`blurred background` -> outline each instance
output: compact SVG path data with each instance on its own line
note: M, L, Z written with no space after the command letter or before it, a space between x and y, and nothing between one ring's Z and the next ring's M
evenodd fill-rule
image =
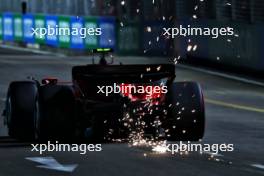
M216 65L222 68L230 68L239 72L241 68L245 68L249 72L258 73L254 75L260 77L260 73L264 73L263 45L264 37L263 33L264 11L264 1L258 0L150 0L146 1L140 0L59 0L8 0L0 0L0 12L3 16L6 12L11 12L13 16L20 14L30 14L34 15L39 14L64 16L91 17L113 17L115 22L114 27L115 32L112 37L115 42L111 47L115 47L116 51L119 55L169 56L176 57L180 56L184 59L188 59L194 62L198 59L200 63ZM180 24L185 25L190 25L202 27L233 27L235 31L235 35L231 37L221 37L217 39L213 39L209 37L178 37L173 40L162 36L162 27L175 27ZM198 49L188 51L186 48L190 45ZM21 42L18 38L16 42Z

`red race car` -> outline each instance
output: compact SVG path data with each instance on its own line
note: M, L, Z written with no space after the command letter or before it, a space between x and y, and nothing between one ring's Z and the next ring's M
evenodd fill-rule
M6 106L3 115L11 137L22 140L39 140L43 141L50 140L98 140L128 139L135 135L141 135L153 139L164 138L168 140L173 140L196 141L202 138L204 134L205 120L204 100L202 90L199 84L194 82L174 82L175 76L175 64L170 64L128 65L120 64L116 65L107 63L105 56L112 49L98 49L94 51L101 54L101 58L99 64L94 64L72 67L72 83L61 82L55 78L46 78L41 81L31 79L23 81L15 81L10 83L7 95Z

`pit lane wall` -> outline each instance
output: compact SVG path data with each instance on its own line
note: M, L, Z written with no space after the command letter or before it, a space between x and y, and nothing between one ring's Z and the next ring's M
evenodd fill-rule
M0 40L7 43L11 42L18 43L37 44L57 48L63 48L83 51L98 48L113 48L118 54L133 55L147 55L164 56L170 54L172 55L173 48L161 35L163 27L170 25L165 22L161 23L156 21L124 22L124 27L116 23L116 18L112 17L87 17L59 15L29 14L24 14L9 12L0 13ZM91 36L87 35L87 37L83 39L78 36L55 36L57 35L40 37L39 35L32 35L32 28L47 28L47 26L51 26L52 28L59 27L65 27L69 28L73 27L81 28L85 27L87 28L91 27L96 28L98 27L102 29L102 35L98 36ZM149 32L148 29L152 29Z
M23 15L18 13L13 13L7 12L5 13L0 13L0 40L6 42L27 43L38 44L58 48L64 48L76 50L87 50L96 48L107 47L114 48L118 54L129 55L160 56L173 57L179 55L184 59L193 58L203 61L209 61L216 64L223 65L256 71L264 72L264 46L262 41L264 41L264 24L259 24L239 23L210 20L203 20L191 21L187 19L179 20L172 24L161 21L144 21L126 22L122 25L116 23L116 19L112 17L82 17L59 15L27 14ZM234 28L236 36L230 37L221 36L215 40L209 37L178 37L173 41L162 38L162 27L175 27L180 24L185 25L191 24L194 27L211 27L209 28L219 27L219 28L228 26ZM84 39L74 36L51 36L47 37L31 36L31 27L44 27L48 25L53 26L58 25L58 27L101 27L103 32L101 36L89 36ZM190 38L192 45L197 45L197 51L187 52L188 41Z
M46 45L52 47L59 48L63 48L79 50L87 50L97 48L115 48L116 44L116 29L115 18L111 17L87 17L54 15L34 14L24 14L16 13L7 12L3 13L0 13L0 39L4 42L9 42L22 43L33 44ZM55 29L56 27L61 28L75 28L79 29L84 28L101 28L101 35L89 35L85 38L83 38L79 35L72 35L71 31L69 35L64 35L60 36L56 35L45 35L44 37L39 35L32 35L32 28L48 28L48 26Z
M243 69L246 69L259 72L264 72L264 47L263 43L264 39L264 24L253 24L238 22L228 22L212 20L197 20L196 22L187 20L177 21L177 25L182 24L186 25L190 24L196 27L208 27L213 28L230 27L234 28L235 34L233 37L227 36L219 36L216 40L209 37L187 37L192 40L189 44L187 39L179 37L175 40L175 51L185 58L191 58L196 59L200 61L210 61L210 62ZM186 47L190 44L193 46L197 44L197 50L188 52Z

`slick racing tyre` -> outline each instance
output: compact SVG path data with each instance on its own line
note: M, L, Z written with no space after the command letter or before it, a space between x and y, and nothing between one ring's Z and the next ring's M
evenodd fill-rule
M37 100L38 98L38 89L36 83L32 81L18 81L16 82L12 82L9 86L7 98L6 103L6 117L9 136L13 137L14 138L22 140L30 140L34 139L35 123L35 117L37 116L38 112Z
M168 136L168 140L187 141L197 141L203 138L205 125L205 112L203 95L202 90L199 84L194 82L179 82L174 84L169 88L166 101L168 110L167 118L164 124L164 129L168 131L167 138Z

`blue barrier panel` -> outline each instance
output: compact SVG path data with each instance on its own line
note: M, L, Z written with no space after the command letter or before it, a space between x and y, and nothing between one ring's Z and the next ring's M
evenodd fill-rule
M25 14L27 15L23 15L23 41L27 43L34 43L35 41L35 35L33 34L34 22L34 16L31 14Z
M58 28L58 17L56 16L46 16L45 21L46 19L46 28L47 32L46 37L46 44L49 45L56 47L58 46L59 42L58 38L59 36L55 34L58 32L56 32Z
M116 43L115 23L115 19L114 18L110 18L103 17L99 18L99 28L101 28L102 33L100 37L99 38L99 46L102 48L111 48L115 49Z
M11 13L4 13L3 16L3 40L8 41L13 41L14 39L14 29L13 18L13 14Z
M78 17L71 17L70 23L71 29L71 42L70 47L76 49L83 49L85 45L84 40L84 35L88 35L87 32L83 26L83 18Z

